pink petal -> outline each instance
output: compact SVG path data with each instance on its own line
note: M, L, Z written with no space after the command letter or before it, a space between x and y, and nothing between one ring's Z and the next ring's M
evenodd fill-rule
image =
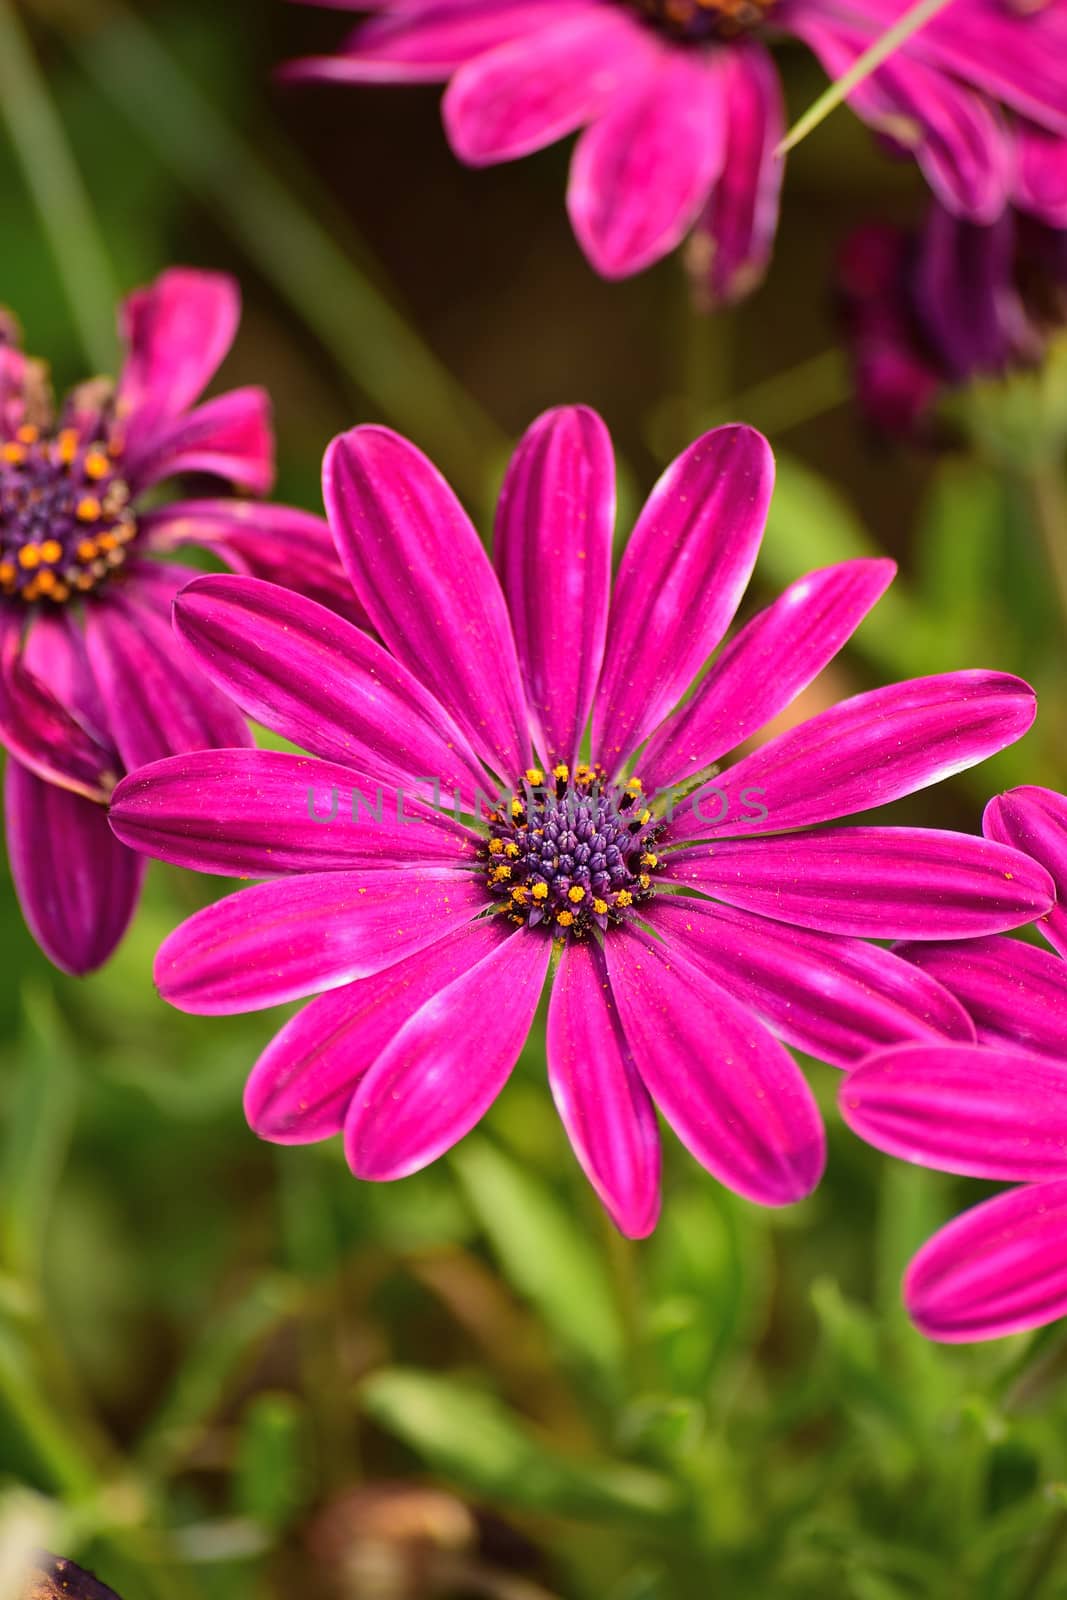
M54 965L76 976L83 976L103 965L120 942L138 903L145 862L111 836L104 806L43 780L9 757L5 778L5 804L8 857L17 896L31 934Z
M778 224L779 198L785 167L776 152L785 132L785 113L777 67L768 51L758 44L739 40L721 57L724 80L726 145L723 170L691 242L689 265L698 296L712 307L733 304L757 288L766 270Z
M290 63L283 69L282 76L291 79L307 78L357 83L446 81L462 64L501 44L540 33L558 17L589 12L589 0L555 0L547 11L543 0L438 0L434 3L396 7L356 28L339 55L311 58Z
M518 661L503 595L471 523L443 477L413 445L387 429L365 425L332 441L324 462L324 498L339 552L373 626L395 656L426 683L467 734L474 748L501 778L514 782L529 763L529 735Z
M485 886L471 875L445 870L398 868L364 872L324 872L271 881L237 892L193 915L165 940L156 957L155 979L162 997L179 1009L199 1014L227 1014L260 1009L368 977L427 947L486 908Z
M615 468L610 436L597 414L584 407L569 407L547 412L530 427L512 458L499 498L495 532L496 566L510 611L529 706L540 751L549 766L576 762L603 657L611 579L611 552L615 510Z
M662 475L640 515L620 564L609 621L607 654L593 709L593 759L602 761L612 776L678 701L729 625L749 580L761 540L773 485L774 463L768 442L751 427L730 426L713 430L691 445Z
M916 944L899 946L898 955L917 965L952 992L968 1010L976 1025L978 1040L983 1044L1021 1048L1050 1056L1057 1061L1067 1061L1067 967L1060 957L1016 939L990 936L954 944Z
M264 390L244 387L211 400L154 431L141 450L127 452L126 465L130 485L138 493L166 479L185 473L201 473L218 477L251 494L266 494L272 486L274 475L274 447L270 419L270 402Z
M367 621L341 564L326 520L289 506L233 499L175 502L139 517L139 548L166 553L190 544L216 550L225 562L236 571L293 589L361 625Z
M1040 922L1040 930L1060 955L1067 955L1067 799L1053 791L1035 786L1022 786L990 801L983 816L983 830L988 838L1013 846L1039 862L1050 875L1055 886L1057 903Z
M1052 883L1043 869L1019 853L968 835L939 830L853 827L791 836L720 841L670 861L670 877L710 896L779 921L826 932L872 938L952 939L1004 931L1041 917L1051 901Z
M810 573L790 586L775 603L748 622L718 656L694 696L660 727L642 754L639 768L648 792L689 781L785 710L839 651L891 582L897 568L891 560L859 559Z
M539 931L518 930L435 995L403 1025L357 1087L345 1124L345 1149L349 1165L358 1177L376 1180L398 1179L424 1167L457 1143L484 1115L503 1087L521 1051L534 1016L548 967L553 942Z
M702 1166L735 1192L764 1205L783 1205L801 1199L817 1186L825 1162L825 1143L821 1120L807 1084L792 1058L748 1009L697 969L679 950L627 929L617 929L604 944L612 990L626 1037L645 1085L671 1127Z
M1028 1181L1067 1176L1067 1066L1026 1053L966 1044L940 1045L902 1045L872 1057L847 1077L839 1094L842 1117L861 1138L892 1155L935 1169L990 1179Z
M854 1066L876 1050L915 1039L954 1039L972 1042L976 1032L961 1003L934 978L885 949L863 941L797 929L721 905L709 905L694 898L659 897L646 915L650 924L673 948L682 947L691 961L761 1017L788 1044L841 1068Z
M1067 1314L1067 1181L1061 1180L1009 1191L963 1214L938 1232L913 1259L904 1281L904 1295L911 1316L924 1335L942 1342L961 1343L1003 1336L1048 1324Z
M101 744L109 746L108 717L88 660L84 632L70 606L56 606L47 611L40 607L23 639L22 662L35 679L44 685L66 711Z
M1024 123L1017 128L1018 172L1014 201L1019 208L1035 216L1050 226L1060 230L1067 228L1067 136L1050 134L1032 124Z
M257 1061L245 1087L244 1106L248 1123L261 1138L288 1145L313 1142L341 1132L354 1091L380 1054L421 1006L493 950L510 933L500 918L477 921L444 936L433 945L377 974L316 998L285 1025Z
M445 814L404 791L384 786L349 767L287 753L253 749L201 750L148 764L120 782L112 798L110 817L115 834L132 848L190 870L248 878L407 865L476 866L478 838Z
M963 671L903 682L855 696L776 737L717 777L714 787L730 797L729 809L713 824L706 819L722 806L696 799L682 804L671 837L682 838L732 833L779 832L865 811L928 787L974 765L1022 737L1036 716L1036 698L1028 683L1005 673ZM742 803L746 795L758 794L767 814L750 821Z
M639 272L673 250L691 229L724 163L726 133L722 78L718 57L668 50L633 87L603 112L581 136L574 154L568 191L568 209L578 241L595 270L613 280Z
M624 1038L602 953L595 944L571 943L563 948L550 999L547 1041L549 1079L555 1103L571 1144L586 1175L621 1232L631 1238L644 1238L654 1230L660 1209L660 1143L655 1111Z
M289 590L253 578L219 575L197 579L176 598L174 628L207 676L250 717L303 748L383 781L426 786L438 780L446 808L456 788L469 796L489 782L455 723L419 681L378 643L333 612Z
M230 350L240 318L240 295L236 281L228 275L176 268L163 272L153 284L130 295L122 309L119 329L130 348L118 386L118 401L128 416L127 441L133 455L143 454L162 424L180 416L200 395Z
M523 37L478 56L456 72L445 94L442 108L447 135L458 158L472 165L483 165L517 158L551 144L598 115L624 87L649 68L659 52L653 38L633 19L611 7L591 7L549 23L537 32L535 48Z
M105 801L117 780L119 763L114 751L87 731L27 665L21 651L21 609L0 602L0 740L9 753L47 783L56 784L93 801Z
M87 603L85 622L89 660L107 706L114 738L125 766L131 769L164 756L216 746L248 746L253 740L237 708L203 676L191 655L187 655L155 603L152 587L141 588L135 581L111 586L104 595ZM179 569L170 568L177 582L183 575Z

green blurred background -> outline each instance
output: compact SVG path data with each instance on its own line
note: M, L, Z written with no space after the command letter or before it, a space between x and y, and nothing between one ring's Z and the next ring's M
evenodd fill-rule
M539 1030L487 1123L449 1159L401 1185L361 1186L335 1146L277 1150L255 1141L240 1115L243 1077L280 1018L189 1019L167 1009L151 989L151 955L166 932L220 887L154 867L140 920L108 971L80 984L53 973L24 930L9 885L0 904L0 1549L41 1542L95 1568L127 1600L491 1597L507 1600L746 1600L752 1596L1010 1600L1067 1595L1067 1361L1056 1331L973 1349L934 1349L910 1330L898 1303L901 1266L930 1230L980 1189L887 1163L843 1133L834 1115L835 1073L810 1068L831 1127L829 1174L815 1198L785 1213L762 1212L723 1192L668 1137L663 1223L648 1244L615 1237L580 1176L549 1104ZM346 18L272 0L0 0L0 101L28 38L48 103L15 74L24 134L51 108L68 140L119 292L175 262L229 269L243 284L245 321L220 383L265 382L277 407L281 497L318 510L317 467L327 439L358 420L388 420L433 453L486 529L508 443L543 406L578 399L601 409L621 450L622 533L662 464L706 425L739 416L766 429L780 457L779 490L750 608L807 568L866 550L889 550L904 567L898 586L804 703L807 710L887 678L980 664L1025 672L1043 695L1038 729L994 764L893 810L893 819L976 827L987 795L1022 779L1064 786L1064 626L1046 575L1026 467L988 449L942 458L871 441L852 409L830 287L834 255L849 226L874 214L916 219L924 196L912 170L884 160L846 111L834 114L792 157L780 240L768 284L734 315L695 319L677 259L624 286L597 281L572 241L562 207L566 149L484 173L464 171L446 151L434 92L273 86L276 63L336 42ZM55 174L44 139L29 140L32 184L7 135L0 137L0 291L63 386L89 370L36 200ZM74 207L52 210L97 347L100 297ZM782 58L794 111L823 86L800 52Z

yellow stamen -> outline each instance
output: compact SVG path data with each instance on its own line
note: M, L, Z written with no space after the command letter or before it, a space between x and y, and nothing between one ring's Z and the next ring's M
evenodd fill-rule
M638 819L643 825L648 823L651 820L652 814L650 810L646 808L639 813Z
M533 885L531 892L535 900L541 901L547 898L548 894L548 886L544 883L538 882Z
M574 914L568 910L563 910L557 913L556 919L558 924L567 927L571 926L575 920Z
M60 431L56 443L56 453L60 462L67 465L71 464L77 455L80 441L78 430L69 428Z
M640 864L648 868L654 868L658 865L659 857L653 852L644 852L640 858Z
M521 799L516 798L511 801L511 811L512 815L517 817L522 815L524 811L524 806Z
M651 884L651 877L646 873L644 874L640 874L638 879L640 886L644 889L648 889Z
M16 438L21 444L29 446L35 444L38 440L40 436L39 428L31 424L24 424L17 429L16 434Z
M26 449L22 444L15 441L5 443L0 451L3 460L9 464L16 465L22 464L26 458Z
M643 784L640 778L635 775L628 780L627 787L628 791L634 795L640 794L643 789Z
M98 547L95 540L88 538L79 542L76 548L75 553L78 560L84 564L93 561L98 553Z
M19 564L26 570L32 570L40 565L41 557L39 548L31 543L23 546L18 553Z
M34 580L39 593L52 594L56 585L56 575L51 569L43 569Z
M98 448L94 448L87 453L84 463L84 469L86 476L93 480L99 480L107 476L111 470L111 463L104 451Z
M515 904L520 906L525 905L528 897L528 891L525 885L518 885L512 889L512 899Z
M16 575L16 569L12 562L5 561L0 564L0 585L9 586L14 583Z
M526 770L525 777L529 783L534 786L538 786L543 783L544 775L542 769L532 766Z
M512 859L516 858L520 853L519 846L513 841L509 841L504 848L505 855Z
M630 891L626 890L620 890L617 896L616 903L618 906L627 907L632 904L633 897Z
M557 780L566 781L569 777L569 766L565 763L559 763L553 770L553 775Z
M76 515L78 520L88 523L98 521L102 514L102 508L100 500L94 496L84 496L78 502L76 508Z
M510 865L502 863L494 868L492 875L493 882L498 882L506 880L511 876L511 869Z
M579 904L585 897L585 889L579 885L574 885L568 891L568 899L575 904Z
M42 560L47 563L55 563L62 559L63 553L63 545L55 539L47 539L42 544L40 549Z
M489 841L489 852L494 855L503 853L504 849L503 841L498 838L495 838Z
M607 902L597 897L593 902L593 910L597 915L602 916L606 914L608 910Z

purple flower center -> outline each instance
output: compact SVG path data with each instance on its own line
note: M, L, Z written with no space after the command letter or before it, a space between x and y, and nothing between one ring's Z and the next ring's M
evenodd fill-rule
M126 547L136 534L136 525L129 507L130 493L117 468L122 446L115 438L108 443L85 439L76 427L62 427L54 434L27 423L0 447L0 594L29 602L43 600L61 604L73 594L91 591L126 560Z
M622 0L627 6L653 25L678 40L696 42L735 37L762 25L775 0Z
M653 876L661 862L653 846L663 824L654 820L642 798L640 782L634 778L620 791L605 789L601 770L579 765L572 775L564 764L553 769L554 788L545 786L542 772L530 768L521 793L489 817L490 834L485 848L486 880L491 895L503 902L513 922L542 925L561 936L585 938L595 926L603 930L622 921L628 909L653 895Z

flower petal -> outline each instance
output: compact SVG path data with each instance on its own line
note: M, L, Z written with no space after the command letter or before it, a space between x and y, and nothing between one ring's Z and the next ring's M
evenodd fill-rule
M681 804L671 836L676 838L779 831L803 827L872 809L941 781L976 764L1023 736L1036 716L1036 698L1028 683L1005 673L962 671L892 685L852 697L778 736L716 778L715 789L729 798L726 810L718 799L719 819L710 823L700 793ZM764 814L753 818L743 802L758 793Z
M459 925L474 918L487 905L484 885L469 874L441 869L412 871L403 867L362 872L311 873L254 885L201 910L178 927L161 945L155 964L155 980L163 998L183 1011L208 1015L257 1010L370 976L432 944Z
M887 588L897 570L894 562L882 559L858 559L812 572L792 584L772 605L745 624L717 658L692 698L662 725L641 755L640 768L647 792L691 780L782 712L834 657Z
M699 299L712 307L733 304L757 288L766 270L778 224L779 197L786 166L776 151L785 133L785 111L777 68L769 52L760 45L739 39L721 58L724 81L726 146L723 170L691 241L688 265Z
M105 963L119 943L137 906L146 863L111 835L104 806L43 780L9 757L5 778L5 806L8 855L15 889L29 929L44 952L58 968L82 977Z
M1014 1047L1045 1054L1059 1061L1067 1061L1067 968L1061 958L1017 939L993 936L951 944L904 944L896 952L937 980L960 1000L974 1020L979 1042L994 1046Z
M374 627L396 658L429 684L497 775L514 782L529 763L528 727L515 644L502 593L474 529L448 484L422 453L398 435L381 427L363 426L332 441L324 463L324 499L341 558Z
M1052 1322L1067 1314L1067 1181L1061 1180L1009 1191L964 1213L938 1232L913 1258L904 1280L905 1302L915 1323L927 1337L949 1343L964 1343L1008 1335Z
M139 518L139 546L147 551L169 552L190 544L217 550L222 559L237 572L282 585L335 610L361 626L367 621L342 566L326 519L284 505L231 499L173 502Z
M224 274L176 268L163 272L153 284L130 295L121 310L120 331L130 347L118 387L118 402L128 415L127 446L133 456L144 453L161 424L178 417L196 401L221 364L231 346L240 320L240 295L236 280Z
M201 473L218 477L251 494L266 494L274 480L274 449L269 398L263 389L249 387L220 395L155 430L141 451L128 451L125 464L128 481L135 494L182 473Z
M614 279L637 273L673 250L693 225L724 163L726 130L720 57L669 51L585 130L575 149L567 195L568 210L576 236L589 261L602 276Z
M670 861L671 878L727 903L785 922L825 932L882 939L953 939L1004 931L1041 917L1050 904L1053 884L1041 867L1017 852L968 835L941 830L854 827L791 836L719 841Z
M512 458L499 498L494 541L496 566L508 605L540 753L550 767L561 761L572 765L577 759L603 657L610 590L612 537L615 512L615 466L609 433L596 413L578 405L547 412L528 429Z
M303 748L389 782L439 784L447 807L453 789L469 796L488 781L460 731L427 689L376 641L328 609L293 592L259 580L230 574L199 578L182 591L174 605L174 629L208 677L249 716Z
M248 1123L260 1137L277 1143L300 1144L324 1139L341 1131L355 1089L383 1050L424 1003L496 948L508 932L499 919L482 919L449 933L425 950L392 965L387 970L315 998L282 1028L255 1064L245 1088L244 1107Z
M837 1067L853 1067L876 1050L915 1039L947 1038L972 1042L976 1031L961 1003L943 986L893 953L864 941L805 931L725 906L661 895L647 913L649 924L674 947L682 947L692 962L759 1015L788 1044Z
M1024 123L1017 128L1018 170L1014 201L1018 207L1058 230L1067 229L1067 136L1050 134L1032 124Z
M421 1169L453 1146L479 1121L502 1089L527 1038L547 972L552 942L540 933L523 928L502 938L497 947L428 1000L401 1028L357 1087L345 1124L345 1149L349 1164L356 1176L377 1181L399 1178Z
M1039 924L1041 932L1061 955L1067 955L1067 799L1053 791L1035 786L1022 786L990 800L983 817L983 830L988 838L1013 846L1039 862L1051 876L1056 890L1056 904Z
M1067 1066L1024 1052L974 1045L926 1045L904 1045L874 1056L847 1076L839 1095L842 1117L863 1140L892 1155L937 1170L990 1179L1035 1182L1067 1175Z
M564 947L551 991L547 1038L549 1080L556 1107L581 1167L620 1231L630 1238L644 1238L653 1231L659 1214L661 1153L656 1114L623 1035L602 953L597 945L572 942Z
M705 434L670 465L658 482L638 519L619 568L608 626L608 650L593 709L593 757L614 774L680 698L723 635L740 602L755 563L773 487L774 464L769 445L759 433L745 426L726 426Z
M616 95L656 59L659 47L636 20L607 7L591 7L547 24L536 36L536 49L521 37L475 57L455 73L442 102L445 129L455 154L469 165L484 165L514 159L545 147L578 128L610 104Z
M801 1199L817 1186L825 1162L825 1139L814 1099L795 1061L749 1010L701 972L679 950L624 928L616 930L604 946L612 989L623 1028L644 1083L669 1124L696 1159L720 1181L744 1197L766 1205L783 1205Z
M248 878L408 865L475 866L478 838L447 815L402 790L384 787L349 768L288 753L254 749L210 749L151 762L122 781L113 794L110 815L115 834L132 848L189 870Z
M250 746L251 735L237 708L202 675L192 656L186 653L158 608L151 582L146 588L133 582L113 587L86 607L85 627L89 660L108 709L113 736L124 764L130 769L167 755L216 746ZM177 581L184 575L171 567L166 573Z
M119 764L115 752L87 731L27 664L21 651L22 617L14 606L0 604L0 740L9 753L42 779L98 802L105 801L117 778Z

